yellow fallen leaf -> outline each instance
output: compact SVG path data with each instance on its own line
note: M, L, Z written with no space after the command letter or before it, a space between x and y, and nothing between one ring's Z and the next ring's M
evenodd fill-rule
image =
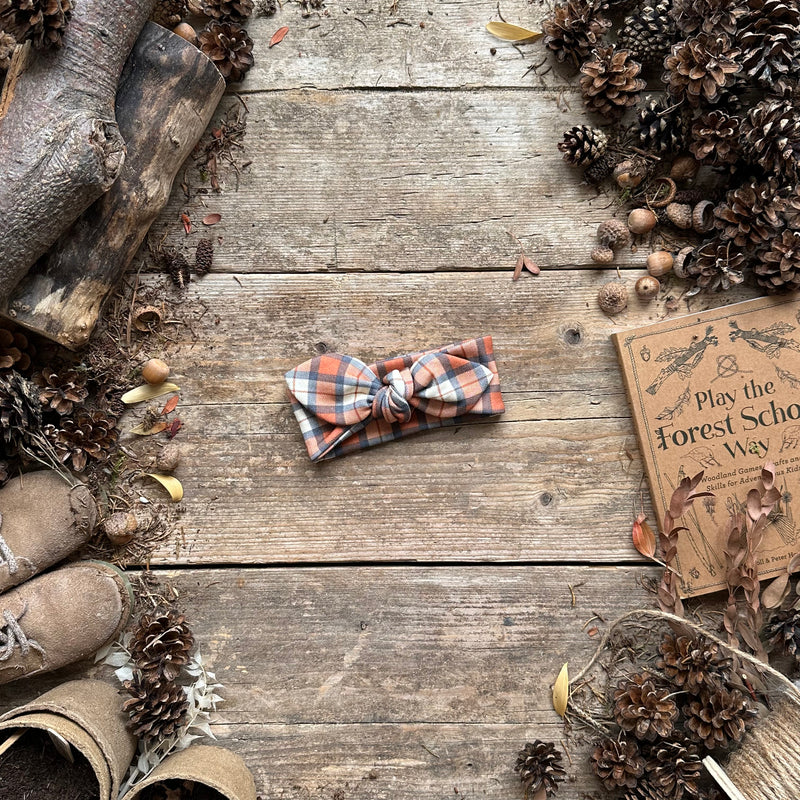
M179 480L173 476L155 473L145 473L144 476L152 478L161 484L168 492L173 502L179 502L183 497L183 487Z
M569 694L568 664L565 662L553 686L553 706L556 712L563 718L566 712Z
M147 427L144 423L131 429L130 433L142 436L154 435L163 431L168 427L168 422L161 421Z
M172 383L165 382L160 384L145 384L127 392L121 397L122 402L128 405L152 399L168 393L180 391L180 387Z
M487 30L493 35L501 39L514 42L532 40L542 36L541 32L528 29L520 26L498 21L491 21L486 26Z

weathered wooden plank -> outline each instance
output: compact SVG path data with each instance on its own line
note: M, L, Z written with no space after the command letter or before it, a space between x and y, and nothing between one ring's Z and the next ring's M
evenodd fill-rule
M550 703L550 685L564 660L575 669L587 660L600 636L590 637L586 622L597 614L607 620L653 601L639 585L644 569L549 567L470 568L398 568L194 570L158 573L177 587L201 650L226 688L215 731L221 743L242 754L256 774L258 788L264 797L332 797L337 789L366 798L406 798L484 795L492 800L522 795L512 768L516 753L528 738L563 739L569 748L575 782L566 784L563 796L572 800L597 787L587 770L588 737L568 738ZM79 670L1 687L0 711L25 701Z
M216 272L476 271L512 267L519 249L508 233L518 236L536 262L546 268L594 267L589 255L596 244L596 227L616 211L615 197L582 184L580 172L564 163L556 146L566 128L585 119L573 94L573 113L563 113L553 97L538 93L501 90L435 92L297 91L262 93L246 98L251 113L238 163L253 162L239 176L229 167L223 194L200 194L188 204L179 185L152 231L154 242L162 239L191 253L198 237L210 233L224 238L215 255ZM197 225L208 209L222 214L222 222L210 231L202 227L187 239L178 218L187 210ZM647 245L618 254L620 266L643 268L649 250ZM195 188L203 183L192 168L184 177Z
M477 0L450 0L432 3L421 0L401 0L397 2L366 0L330 1L323 14L303 18L298 4L286 3L276 17L251 19L248 27L255 44L255 65L240 88L245 91L311 87L330 89L353 87L443 87L516 86L535 89L543 82L527 68L545 57L541 43L516 48L486 33L485 23L498 18L493 5ZM526 0L511 0L502 4L503 17L509 21L535 28L547 13L545 7L531 4ZM284 24L291 28L281 47L267 47L273 32ZM563 76L549 72L542 77L551 85L564 82Z

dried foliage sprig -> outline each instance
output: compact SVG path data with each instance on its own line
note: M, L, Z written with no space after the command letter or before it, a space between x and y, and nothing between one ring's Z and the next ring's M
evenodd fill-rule
M665 568L657 593L659 606L662 611L684 617L684 610L679 589L680 575L672 566L676 558L679 534L688 528L676 524L698 498L714 496L711 492L696 492L705 472L701 471L693 477L684 477L673 493L669 506L665 514L662 528L659 533L659 543Z
M730 518L727 530L727 541L724 551L726 563L726 582L728 589L728 601L724 617L724 626L731 644L736 647L740 646L739 636L760 659L767 661L767 655L762 645L759 634L763 625L763 615L760 596L760 582L758 572L758 556L770 514L782 495L775 485L775 464L767 463L760 472L759 485L748 492L744 509L734 512Z

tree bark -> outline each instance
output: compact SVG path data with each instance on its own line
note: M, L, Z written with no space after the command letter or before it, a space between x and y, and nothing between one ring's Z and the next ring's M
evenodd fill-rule
M119 77L126 59L154 4L154 0L76 0L74 11L63 40L63 46L51 52L31 53L29 45L15 54L0 100L0 265L0 298L5 298L31 266L75 219L115 181L124 160L124 146L114 115L114 103Z
M7 304L0 309L13 320L74 350L86 343L97 321L104 301L118 283L151 226L169 198L176 173L205 130L223 94L226 83L215 65L192 44L154 23L146 23L123 71L116 102L116 116L127 147L127 158L115 185L89 208L33 268L12 293Z

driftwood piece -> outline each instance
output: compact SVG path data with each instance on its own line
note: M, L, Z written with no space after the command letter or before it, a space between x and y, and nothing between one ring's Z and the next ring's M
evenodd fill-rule
M29 45L15 53L0 102L0 239L0 297L5 298L28 270L74 220L114 182L125 158L124 144L114 117L114 100L121 71L137 37L152 8L154 0L78 0L61 48L48 53L32 53Z
M146 23L125 67L117 96L116 115L127 149L126 161L114 186L91 206L34 267L13 292L2 312L12 319L73 349L85 344L96 323L104 300L117 284L152 224L169 198L174 177L207 126L225 89L225 80L211 61L189 42L154 23Z

